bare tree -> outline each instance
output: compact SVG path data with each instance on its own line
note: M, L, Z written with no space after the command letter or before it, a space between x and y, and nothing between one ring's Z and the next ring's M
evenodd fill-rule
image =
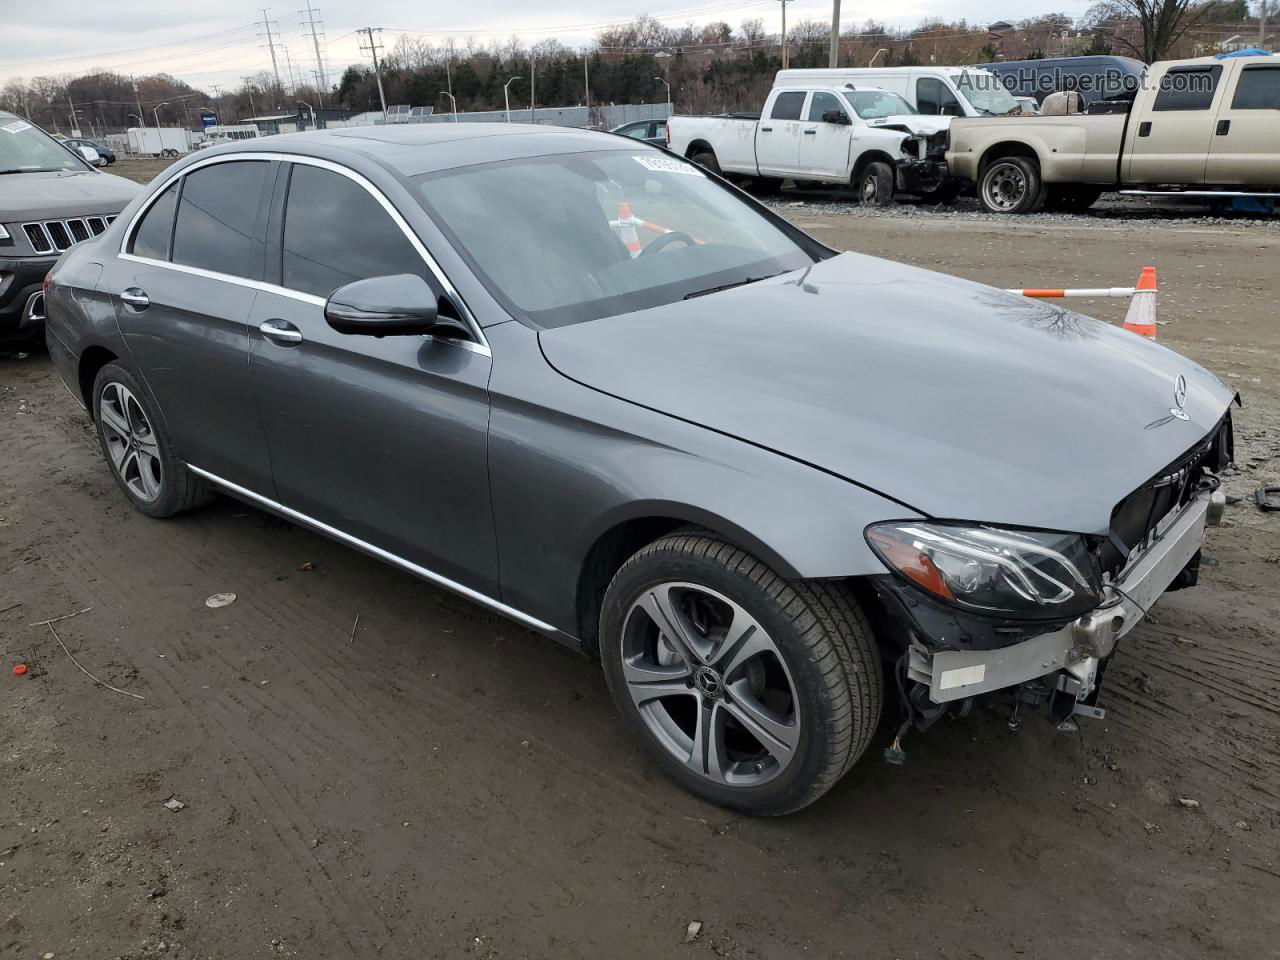
M1193 0L1105 0L1090 9L1085 19L1107 33L1112 42L1147 63L1152 63L1165 58L1188 32L1208 19L1218 10L1218 3ZM1131 21L1136 27L1136 37L1132 39L1115 29Z

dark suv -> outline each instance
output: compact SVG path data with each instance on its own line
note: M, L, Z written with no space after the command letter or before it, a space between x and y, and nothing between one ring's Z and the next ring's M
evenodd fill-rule
M61 253L77 243L104 232L120 210L139 192L140 186L128 180L100 172L37 127L18 117L0 110L0 345L36 341L42 336L44 315L42 286L45 277Z

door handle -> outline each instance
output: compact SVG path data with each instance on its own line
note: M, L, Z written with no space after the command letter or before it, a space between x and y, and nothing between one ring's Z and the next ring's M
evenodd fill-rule
M1228 135L1230 131L1231 121L1227 119L1217 121L1216 135L1220 136L1224 136Z
M773 128L771 127L760 127L760 132L771 132Z
M1151 134L1152 125L1151 121L1145 121L1139 124L1138 137L1147 137Z
M260 324L259 330L267 338L280 343L297 343L303 340L303 333L292 324L282 319L272 318Z
M132 309L136 311L141 311L146 309L149 305L149 298L145 292L139 288L135 287L130 287L122 291L119 296L121 300Z
M804 135L816 135L817 129L807 129L803 131Z

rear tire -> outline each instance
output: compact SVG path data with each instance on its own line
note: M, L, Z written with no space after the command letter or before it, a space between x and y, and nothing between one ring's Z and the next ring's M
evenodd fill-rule
M880 719L883 681L877 646L865 615L844 586L824 581L789 583L746 552L703 530L675 531L640 550L621 567L606 592L600 620L601 656L606 680L617 707L661 768L684 788L708 801L753 815L781 815L806 807L831 788L863 753Z
M721 175L721 169L716 156L714 152L710 150L702 150L692 154L689 159L694 163L701 166L716 175Z
M985 212L996 214L1026 214L1036 212L1044 203L1045 191L1038 164L1030 158L1014 156L1000 158L989 163L980 176L977 191L979 201Z
M893 203L895 186L895 172L889 164L880 161L876 161L867 165L858 175L855 186L859 202L862 206L887 207Z
M207 484L188 470L184 462L178 458L154 400L139 379L118 360L105 365L97 374L93 387L93 416L102 450L117 483L135 508L152 518L167 518L204 504L212 497Z

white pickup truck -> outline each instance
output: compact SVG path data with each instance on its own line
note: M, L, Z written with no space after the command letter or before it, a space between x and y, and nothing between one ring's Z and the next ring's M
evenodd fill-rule
M951 116L924 116L899 95L879 88L853 85L793 84L773 88L759 117L741 114L716 117L672 116L667 125L668 149L729 178L746 178L757 188L772 189L788 178L802 182L836 183L850 186L864 205L891 204L895 190L942 201L952 195L946 169L939 157Z

